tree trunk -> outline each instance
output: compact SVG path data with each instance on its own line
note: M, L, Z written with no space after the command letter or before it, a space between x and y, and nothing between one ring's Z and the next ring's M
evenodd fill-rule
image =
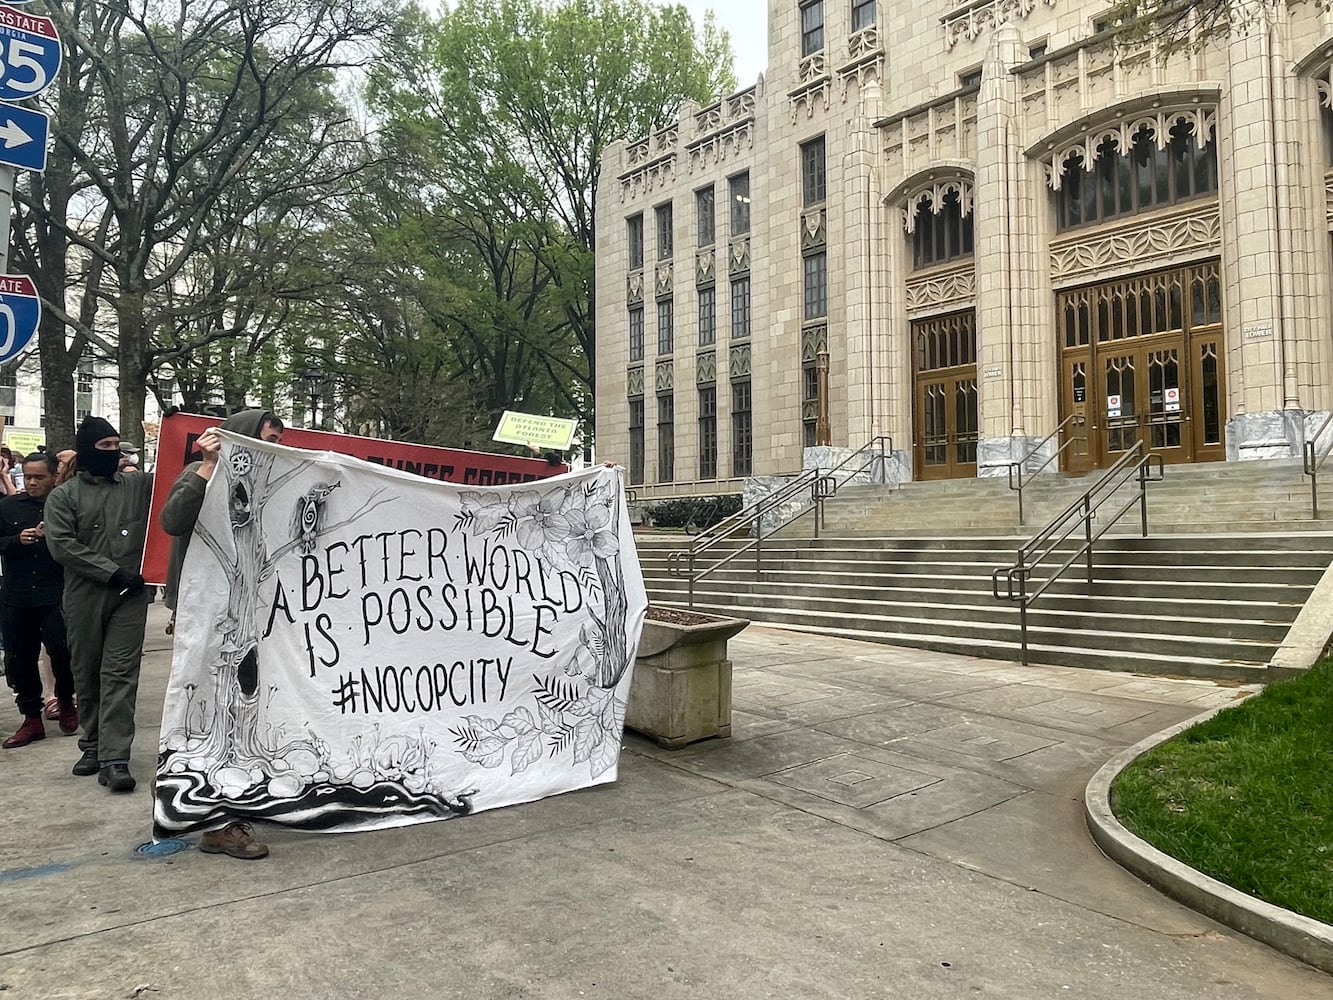
M148 334L145 318L145 296L142 290L133 289L129 280L124 274L120 275L121 291L116 300L118 335L117 351L119 415L119 427L123 440L142 446L144 442L143 422L147 395L146 378L148 367L145 363L149 353Z

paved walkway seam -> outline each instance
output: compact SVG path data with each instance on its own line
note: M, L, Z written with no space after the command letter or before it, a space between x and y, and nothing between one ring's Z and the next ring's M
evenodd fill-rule
M1333 926L1253 897L1201 872L1168 855L1129 831L1113 814L1110 805L1111 786L1116 777L1138 758L1167 740L1217 714L1220 707L1170 727L1143 740L1116 755L1098 770L1085 790L1085 812L1087 825L1095 842L1107 856L1144 881L1178 901L1273 948L1333 975Z

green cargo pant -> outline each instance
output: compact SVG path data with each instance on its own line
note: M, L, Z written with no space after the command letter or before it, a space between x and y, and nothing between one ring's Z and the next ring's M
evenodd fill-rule
M129 761L135 729L135 712L148 605L147 591L123 599L110 588L85 580L73 585L67 580L63 604L83 735L78 742L81 750L96 750L100 764Z

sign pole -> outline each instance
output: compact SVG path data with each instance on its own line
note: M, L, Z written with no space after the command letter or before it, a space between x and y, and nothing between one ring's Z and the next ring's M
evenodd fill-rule
M0 164L0 274L8 273L9 254L14 192L16 173L14 167L6 164Z

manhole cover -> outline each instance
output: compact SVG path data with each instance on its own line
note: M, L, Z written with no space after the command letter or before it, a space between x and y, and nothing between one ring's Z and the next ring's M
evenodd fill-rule
M167 838L153 842L148 842L138 845L135 849L134 853L139 856L152 857L160 857L169 856L188 849L190 845L188 841L175 838Z

